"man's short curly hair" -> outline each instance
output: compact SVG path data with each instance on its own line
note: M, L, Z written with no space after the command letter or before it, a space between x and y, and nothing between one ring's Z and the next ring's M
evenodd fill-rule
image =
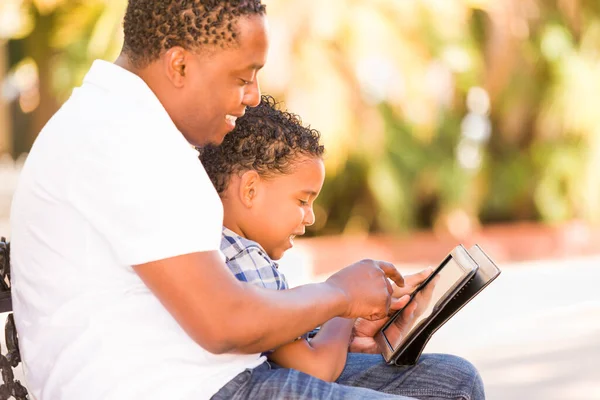
M129 0L124 19L124 40L123 51L131 60L134 65L140 67L158 59L163 52L175 46L180 46L188 50L197 50L208 45L225 47L238 44L238 33L236 22L238 17L246 15L263 15L266 11L266 6L262 4L260 0Z
M278 103L271 96L263 95L260 104L256 107L247 109L246 114L237 120L235 129L228 134L220 145L208 145L200 149L200 160L218 193L221 194L227 189L231 176L253 169L265 178L279 174L288 174L294 171L294 162L301 156L321 158L324 152L324 146L320 144L320 133L316 130L309 127L304 127L299 116L279 109Z

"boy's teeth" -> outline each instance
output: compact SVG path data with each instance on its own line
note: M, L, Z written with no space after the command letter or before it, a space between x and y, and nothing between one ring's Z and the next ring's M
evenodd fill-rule
M234 123L236 122L237 117L230 115L226 115L226 119L231 122Z

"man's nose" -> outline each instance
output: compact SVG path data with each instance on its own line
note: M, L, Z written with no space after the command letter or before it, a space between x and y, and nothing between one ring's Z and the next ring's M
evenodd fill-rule
M250 107L256 107L260 102L261 94L258 79L257 77L252 84L247 85L247 89L244 95L243 102L244 105Z

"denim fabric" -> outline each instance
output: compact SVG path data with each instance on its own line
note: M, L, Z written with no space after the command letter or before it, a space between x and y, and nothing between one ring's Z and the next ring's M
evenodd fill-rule
M407 400L412 398L430 400L446 399L467 400L484 400L483 384L477 370L467 361L458 357L447 355L423 355L417 365L410 367L396 367L386 365L380 355L360 354L350 353L344 370L336 383L328 383L295 370L282 368L267 362L252 370L246 370L231 381L212 397L213 400L264 399L287 399L291 400L308 399L403 399Z
M361 354L350 353L345 368L337 382L344 385L372 389L380 392L427 400L450 399L473 400L485 400L483 383L478 372L472 364L462 358L445 354L423 354L415 366L406 367L387 366L379 355Z

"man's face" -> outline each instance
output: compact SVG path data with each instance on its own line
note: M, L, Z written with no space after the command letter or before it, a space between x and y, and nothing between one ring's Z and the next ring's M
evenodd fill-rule
M266 20L264 16L253 15L238 18L236 22L238 33L238 45L224 49L218 48L192 55L185 64L185 84L176 103L178 110L173 110L175 123L190 143L199 146L209 143L220 144L224 138L235 126L235 119L244 115L246 107L254 107L260 103L260 92L257 74L267 60L268 42Z
M295 237L305 233L305 227L312 225L315 221L313 209L313 204L321 189L324 181L325 173L323 161L319 158L301 156L294 164L293 173L262 179L256 191L256 197L249 212L250 216L243 229L248 239L258 242L272 259L277 260L282 257L285 251L293 247Z

